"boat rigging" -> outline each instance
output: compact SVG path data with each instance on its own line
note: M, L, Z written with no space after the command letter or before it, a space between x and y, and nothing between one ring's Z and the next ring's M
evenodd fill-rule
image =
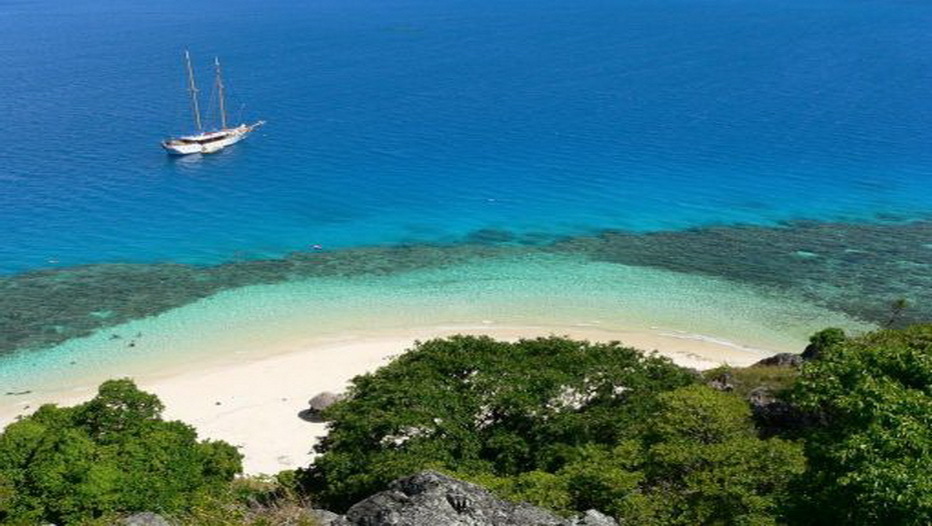
M185 49L185 59L188 78L188 87L196 130L196 134L167 139L160 144L171 155L185 155L199 153L213 153L244 139L254 130L266 122L261 120L251 124L242 123L234 127L228 127L224 93L224 87L219 59L215 57L215 85L218 94L221 125L219 130L204 132L198 100L198 89L196 85L189 52Z

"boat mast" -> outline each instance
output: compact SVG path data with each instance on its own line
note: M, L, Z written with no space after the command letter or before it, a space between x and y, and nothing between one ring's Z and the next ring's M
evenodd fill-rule
M189 91L191 95L192 107L198 133L203 133L202 125L197 96L198 90L195 83L194 76L189 53L188 50L185 50L185 57L189 81Z
M222 81L221 70L219 59L215 56L216 78L216 83L218 91L220 115L221 115L221 129L227 129L227 121L224 97L224 86Z

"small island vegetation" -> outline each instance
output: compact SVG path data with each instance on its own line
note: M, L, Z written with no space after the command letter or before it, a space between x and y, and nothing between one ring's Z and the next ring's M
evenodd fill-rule
M401 476L427 468L439 469L492 488L506 498L525 501L566 513L595 508L634 524L764 524L774 522L790 481L804 470L803 446L777 438L761 439L756 434L748 404L735 394L719 392L705 385L699 374L674 365L670 360L613 343L597 344L554 337L505 343L482 337L456 337L425 342L374 374L356 378L348 398L326 410L332 429L317 448L321 455L303 475L311 492L326 505L341 510Z
M121 515L147 511L182 518L181 523L214 524L275 524L250 518L261 514L250 513L245 504L264 494L277 494L281 485L272 481L235 479L242 470L240 453L231 445L221 441L198 440L196 431L186 423L162 420L163 405L156 396L139 390L130 379L109 380L100 386L97 396L86 403L72 407L42 406L33 414L7 426L0 436L0 523L19 525L50 524L115 524Z
M900 330L885 330L838 342L804 367L791 392L790 401L802 410L818 416L804 431L802 441L809 464L806 477L799 478L799 498L794 501L794 522L800 524L841 524L858 525L881 524L932 524L932 325L919 325Z
M70 409L46 405L0 433L0 522L7 524L111 524L117 518L141 511L154 511L179 524L314 524L310 506L341 512L400 478L431 469L484 486L507 500L528 502L567 516L595 508L624 523L649 525L884 524L932 524L932 324L885 330L851 338L835 328L815 333L803 360L699 372L680 368L665 358L612 343L589 343L554 337L512 342L462 336L423 342L378 371L355 378L345 398L323 411L331 430L316 448L319 455L311 467L269 478L243 478L237 449L223 442L199 441L190 425L161 420L162 405L155 396L139 391L128 379L106 382L95 399Z

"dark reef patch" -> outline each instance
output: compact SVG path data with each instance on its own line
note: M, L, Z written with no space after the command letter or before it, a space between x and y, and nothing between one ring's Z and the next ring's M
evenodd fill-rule
M558 240L536 245L525 245L520 234L494 230L480 230L461 244L382 247L296 253L280 259L241 261L205 267L176 264L97 264L58 270L44 270L0 278L0 353L21 349L45 347L107 327L167 311L229 288L318 277L381 275L459 264L476 259L523 253L571 253L604 262L664 268L673 271L704 274L790 293L867 321L900 324L932 320L932 222L922 221L902 224L864 224L793 222L778 227L728 226L642 234L617 231ZM906 308L894 309L891 304L902 297L908 301Z
M96 264L58 270L43 270L0 278L0 353L21 349L46 347L69 339L88 335L96 330L167 311L224 290L248 285L267 284L314 277L331 277L387 274L461 263L472 259L500 255L503 249L481 246L440 246L419 245L387 248L364 248L327 252L294 253L282 259L241 261L212 266L199 266L175 264Z
M517 240L517 236L512 232L508 230L491 228L486 228L475 231L466 237L466 242L474 244L485 244L512 243Z
M553 244L552 250L587 254L595 260L633 265L658 267L680 272L703 274L799 294L805 299L864 320L885 324L892 320L896 324L929 321L932 317L932 251L926 246L932 238L932 222L920 221L902 224L857 224L798 221L775 227L743 226L713 227L643 234L607 232L597 236L572 238ZM897 314L892 304L899 299L907 299L907 307Z

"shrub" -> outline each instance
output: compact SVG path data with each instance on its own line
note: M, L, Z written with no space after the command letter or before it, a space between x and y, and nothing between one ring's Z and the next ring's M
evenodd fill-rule
M120 512L149 511L168 513L185 509L198 494L223 487L241 470L241 456L234 447L222 442L199 441L193 428L180 422L161 420L162 403L155 396L138 390L130 379L105 381L94 399L77 407L61 408L51 405L42 406L34 414L9 425L0 436L0 495L9 495L0 505L0 521L73 523Z
M753 425L748 404L736 396L698 385L686 387L661 395L661 407L652 421L652 428L645 437L646 458L642 468L646 474L645 493L654 500L650 508L652 516L661 511L662 524L776 524L780 505L787 496L786 489L793 477L803 472L805 464L801 446L779 439L760 440ZM631 519L631 523L650 523L635 514Z
M793 392L793 401L802 409L816 414L821 424L810 429L806 436L806 451L811 466L801 484L800 492L809 496L797 502L796 522L807 524L932 524L932 324L900 330L883 330L831 346L819 359L805 366Z
M385 486L391 480L426 468L509 477L539 470L553 473L563 466L576 447L591 444L615 445L622 439L636 435L656 408L658 394L696 381L693 375L664 358L614 344L594 344L553 337L507 343L484 337L461 336L424 342L377 372L355 378L348 398L325 411L331 422L330 432L317 447L318 459L301 477L325 504L341 510Z
M733 394L720 393L697 383L698 377L662 358L615 344L594 344L558 338L500 342L488 338L456 337L426 342L375 373L355 378L348 398L326 410L332 429L318 448L319 458L300 476L326 505L341 509L382 488L391 480L427 468L442 469L487 487L508 499L526 501L565 513L597 508L632 524L774 524L789 480L804 469L801 446L778 439L758 439L747 403Z

